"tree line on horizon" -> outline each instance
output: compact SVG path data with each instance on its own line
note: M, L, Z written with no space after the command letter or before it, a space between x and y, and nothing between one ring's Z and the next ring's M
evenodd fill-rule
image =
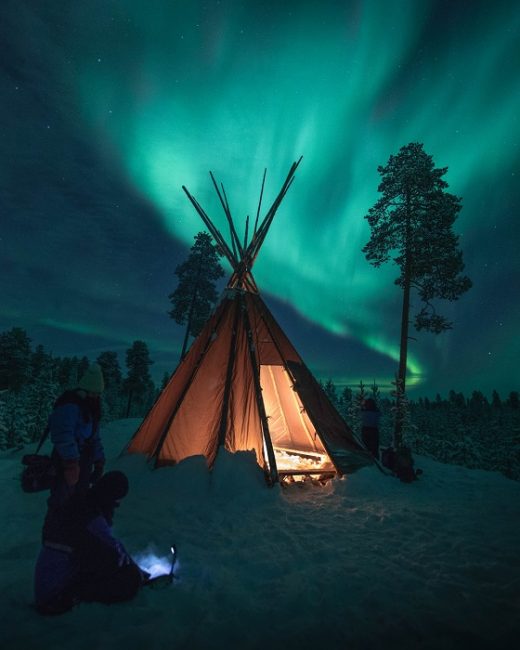
M444 462L500 472L513 479L520 480L520 401L518 391L512 391L503 399L495 389L488 398L482 391L474 390L469 396L451 389L445 398L438 394L433 398L423 397L403 402L403 440L415 452ZM73 389L90 363L87 357L56 357L45 351L41 344L32 349L31 340L23 328L14 328L0 334L0 451L37 442L45 428L55 400L64 390ZM156 387L149 373L152 362L146 343L136 340L126 352L126 376L124 376L116 352L106 351L93 360L102 366L105 382L105 390L102 396L104 422L127 417L141 418L145 415L166 383L167 375L163 378L161 388ZM338 388L331 379L321 383L327 396L355 433L360 436L362 402L367 397L373 397L381 412L381 447L390 446L393 442L396 403L395 394L382 396L377 385Z
M467 407L477 410L481 408L491 407L495 408L510 407L515 410L520 408L520 391L513 390L509 391L506 397L502 398L496 389L492 389L488 396L481 390L473 390L466 396L463 392L450 389L444 397L438 392L432 397L407 398L409 404L414 404L427 410L445 408L449 406ZM336 385L332 379L319 382L329 398L336 405L341 404L342 400L349 403L356 392L373 397L374 387L375 385L377 400L391 400L393 393L389 393L390 397L380 396L377 384L367 385L362 382L355 386L349 385L342 388Z
M151 361L147 344L137 339L125 353L126 375L122 371L117 352L106 350L90 361L86 356L59 357L47 352L42 344L33 349L27 332L23 328L15 327L0 334L0 449L5 449L39 440L44 429L56 398L66 390L74 389L92 361L98 363L102 369L106 388L101 396L103 419L107 421L127 417L142 417L154 402L158 392L150 374Z
M390 447L394 442L394 427L397 407L401 410L403 444L407 445L414 453L426 456L445 463L465 466L472 469L481 469L500 472L511 479L520 480L520 397L518 391L513 390L503 399L494 388L489 399L481 390L473 390L467 398L462 392L450 390L444 399L438 392L433 399L421 397L416 400L404 399L396 406L395 394L381 396L377 384L367 386L361 381L357 389L346 387L340 391L330 378L322 386L329 399L351 427L356 436L361 436L361 405L368 396L374 399L381 414L380 426L381 448Z

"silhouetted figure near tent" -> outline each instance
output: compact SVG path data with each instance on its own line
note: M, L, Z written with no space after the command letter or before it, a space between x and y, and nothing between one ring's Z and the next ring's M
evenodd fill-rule
M373 456L377 459L379 458L379 422L381 414L373 398L368 398L363 401L360 413L361 415L361 429L362 439L367 448Z
M51 495L48 501L49 508L58 507L74 494L87 491L91 483L103 475L105 457L99 431L101 415L101 394L104 388L104 382L101 367L97 364L91 364L79 382L77 389L66 391L56 401L54 409L49 418L50 437L53 444L52 458L56 468L56 479L51 489Z
M42 533L42 546L35 568L34 588L36 609L43 615L58 615L68 611L81 601L109 603L131 600L149 575L140 569L127 552L121 542L114 537L111 530L114 512L128 492L128 479L122 472L112 470L99 479L85 494L78 492L61 506L48 511Z

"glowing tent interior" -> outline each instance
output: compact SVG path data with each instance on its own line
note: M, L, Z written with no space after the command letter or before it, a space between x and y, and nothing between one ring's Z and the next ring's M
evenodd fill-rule
M230 229L231 245L227 244L221 233L188 190L183 188L233 270L222 300L192 345L128 445L129 453L145 453L158 466L176 463L189 456L205 455L209 467L213 466L220 445L232 452L254 450L258 463L271 483L285 478L305 475L330 476L371 462L369 455L354 438L351 431L332 405L260 297L251 270L278 207L294 179L299 160L293 164L279 193L262 221L258 223L265 181L264 173L256 220L251 238L248 243L248 218L243 243L238 238L223 186L220 190L211 173L212 180L224 210ZM336 451L342 459L341 469L335 457Z

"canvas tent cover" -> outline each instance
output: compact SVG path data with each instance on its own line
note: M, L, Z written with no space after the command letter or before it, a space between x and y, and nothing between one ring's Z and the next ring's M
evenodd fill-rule
M277 209L293 181L300 159L292 165L280 191L262 221L258 223L265 181L264 174L252 237L248 243L248 217L243 242L237 234L223 186L219 189L214 177L210 174L230 227L231 242L230 246L195 198L182 187L212 235L219 250L228 260L233 270L224 298L208 321L129 444L128 451L144 453L155 460L156 465L175 463L194 455L204 455L211 468L220 445L232 452L252 450L269 479L274 482L282 475L340 472L330 450L340 448L352 468L370 462L370 457L355 440L351 431L332 405L259 296L251 270Z
M350 430L331 404L258 294L238 289L229 289L221 303L172 377L130 444L129 451L145 453L155 458L158 465L174 463L193 455L204 455L211 467L221 443L230 451L253 450L260 466L269 474L325 473L337 471L328 449L350 450L363 465L367 460L366 455L352 438ZM255 372L260 379L261 401L256 399ZM270 458L270 443L276 460Z

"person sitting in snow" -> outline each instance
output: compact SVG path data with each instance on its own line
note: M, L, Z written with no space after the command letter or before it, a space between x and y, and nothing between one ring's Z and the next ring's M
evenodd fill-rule
M373 398L368 398L363 400L360 413L361 417L361 431L362 439L367 448L373 456L377 459L379 458L379 422L381 414Z
M112 535L112 523L115 510L128 491L128 479L124 473L112 470L99 479L85 494L77 492L60 507L48 510L42 533L42 545L36 564L34 580L35 605L38 612L45 615L55 615L65 613L81 601L109 603L130 600L136 595L140 587L149 576L136 565L120 541Z
M93 482L103 475L105 458L99 431L101 415L101 394L104 388L104 381L101 367L97 364L91 364L79 382L77 389L66 391L55 402L54 409L49 418L50 441L54 444L52 456L56 469L56 476L48 503L49 507L58 507L75 492L85 492Z

